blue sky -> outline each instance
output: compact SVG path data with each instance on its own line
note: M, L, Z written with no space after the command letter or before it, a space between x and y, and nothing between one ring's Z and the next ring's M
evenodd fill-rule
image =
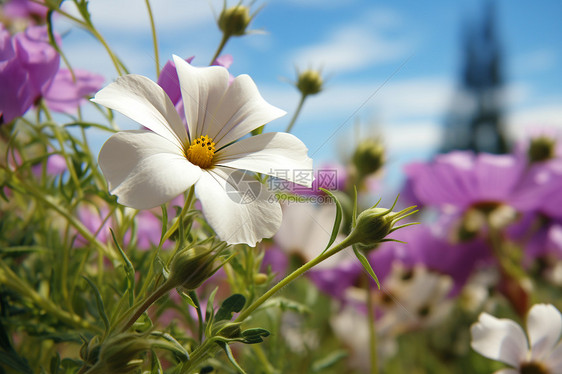
M462 59L461 25L481 16L484 1L475 0L455 1L445 0L425 1L401 0L391 1L347 0L271 0L267 2L257 1L251 8L263 7L250 26L257 33L230 40L224 52L234 56L231 74L250 74L265 98L290 114L267 126L268 131L284 131L300 95L287 81L295 80L295 69L320 68L327 78L324 92L308 100L293 132L307 144L311 155L319 161L342 160L351 152L359 137L381 135L388 148L391 174L399 171L403 163L417 158L427 158L438 143L443 119L457 86ZM505 120L510 136L518 139L531 127L562 127L562 1L534 1L496 0L498 34L503 44L506 88ZM221 38L214 21L222 6L222 1L182 0L151 1L156 20L162 65L173 53L184 57L195 56L194 65L208 64ZM147 13L142 0L95 0L90 5L94 23L132 72L156 78L154 59ZM64 38L64 46L74 66L105 74L108 83L117 76L102 48L86 33L72 29ZM96 134L95 142L101 144L108 135ZM70 27L60 23L59 32L69 31ZM124 128L133 125L122 119Z

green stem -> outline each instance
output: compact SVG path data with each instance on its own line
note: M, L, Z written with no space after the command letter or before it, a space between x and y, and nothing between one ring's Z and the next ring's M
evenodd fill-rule
M349 236L329 250L318 256L312 260L304 264L282 280L255 301L247 308L241 312L234 322L242 322L256 309L264 303L264 302L281 289L302 275L316 265L352 244L349 239Z
M160 73L159 52L156 31L155 24L152 10L150 4L149 0L145 0L145 2L147 9L149 17L152 35L153 44L156 68L156 77L158 78Z
M364 287L367 294L367 312L369 331L369 341L370 363L371 368L370 373L373 374L378 374L377 349L377 337L375 323L375 309L373 297L372 293L370 289L370 283L368 277L364 277Z
M20 295L30 299L35 304L45 311L68 325L81 329L92 331L99 333L103 332L100 328L94 325L74 314L69 313L61 309L59 305L55 305L49 300L44 298L22 280L2 261L0 261L0 283L5 285Z
M214 55L209 64L210 65L212 65L218 57L224 48L226 44L230 37L230 36L224 33L223 34L223 35L220 43Z
M344 240L315 258L301 266L292 273L286 277L264 294L255 301L247 308L241 312L234 322L242 322L247 318L260 306L272 296L284 287L294 280L298 278L313 267L352 244L350 237L344 238ZM196 367L206 358L208 351L220 348L216 346L211 345L213 338L209 338L200 346L190 354L190 360L182 369L181 373L186 373L191 368Z
M136 310L134 313L123 326L120 330L120 332L124 332L128 330L134 323L154 302L174 288L174 285L169 283L170 282L165 282L159 287L149 296L145 300Z
M48 198L43 192L39 191L32 186L20 180L12 173L12 181L18 183L23 189L22 193L29 193L38 200L64 217L88 242L93 244L97 249L104 253L109 257L113 259L116 257L114 252L108 247L97 240L87 228L71 214L62 208L60 204Z
M83 197L82 188L81 190L79 179L71 159L65 149L64 142L60 129L57 124L52 126L55 137L59 143L61 153L64 158L71 178L75 186L77 192L80 199ZM44 110L46 110L44 103L40 104L44 107Z
M304 104L305 100L307 96L306 94L302 94L298 105L288 126L286 130L287 133L290 133L295 123L297 118L301 111Z

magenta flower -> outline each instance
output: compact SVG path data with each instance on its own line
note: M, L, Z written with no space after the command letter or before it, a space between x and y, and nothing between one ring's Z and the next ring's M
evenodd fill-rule
M34 24L41 24L45 23L46 18L48 10L46 6L27 0L8 0L2 7L2 12L7 18L12 19L25 19L29 20Z
M0 25L0 75L0 85L2 89L0 93L0 123L10 122L16 117L23 115L31 106L49 87L59 67L60 58L57 52L49 43L46 27L42 26L33 26L11 37L7 31Z
M471 152L458 151L438 156L431 162L426 164L415 164L406 170L414 197L425 205L430 205L449 210L463 211L475 205L482 203L495 203L508 205L520 211L527 211L536 209L543 201L543 196L547 189L548 180L541 177L542 170L535 168L528 169L526 162L520 158L512 155L495 155L483 153L477 155Z
M406 242L406 244L392 242L384 243L380 247L398 247L394 250L402 250L401 261L406 267L411 268L417 265L422 265L426 268L441 274L448 275L455 281L451 293L458 294L472 273L482 265L488 264L493 261L490 249L481 239L458 243L451 243L447 236L447 232L441 230L439 226L431 226L420 224L411 227L407 230L399 230L393 235L396 239Z
M0 88L0 123L10 123L14 118L24 115L37 100L43 97L51 110L64 113L73 114L84 98L100 89L103 83L103 77L79 69L75 70L75 82L67 69L59 70L60 56L50 44L46 26L33 26L11 37L8 31L0 24ZM56 42L60 44L58 37Z
M55 76L53 82L43 95L46 104L51 110L72 115L76 113L77 108L84 102L86 97L98 91L103 86L104 80L103 76L80 69L74 69L75 81L71 72L67 69L60 69Z

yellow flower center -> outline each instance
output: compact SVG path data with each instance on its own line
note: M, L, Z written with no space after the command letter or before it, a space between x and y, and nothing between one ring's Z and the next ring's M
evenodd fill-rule
M211 168L215 152L215 144L209 136L205 135L194 140L186 152L186 156L189 161L194 164L204 169Z

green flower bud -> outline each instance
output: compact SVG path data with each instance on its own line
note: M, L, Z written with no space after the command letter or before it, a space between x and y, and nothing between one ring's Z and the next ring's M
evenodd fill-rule
M531 140L528 151L528 158L531 163L545 161L555 157L556 139L546 136L539 136Z
M385 149L381 140L376 138L370 138L362 141L357 147L353 156L353 162L361 179L362 178L378 171L382 168L385 162Z
M394 227L398 221L416 212L415 206L408 207L398 212L393 212L394 205L391 209L377 208L376 205L360 213L356 220L356 224L347 239L353 244L359 244L371 247L379 243L387 241L393 241L393 239L385 239L389 234L401 228L412 225L417 223L410 223Z
M188 290L193 290L197 288L207 279L214 274L215 270L214 265L214 260L216 256L211 249L201 246L197 246L181 250L175 255L170 266L170 274L168 282L176 287L182 287Z
M299 74L296 86L303 96L312 95L319 93L323 87L323 80L319 72L314 70L306 70Z
M89 374L122 373L131 373L136 372L142 367L143 363L141 356L150 349L150 344L148 340L136 334L130 333L122 333L109 338L101 344L101 348L99 352L99 358L95 365L88 371Z
M240 36L244 35L249 24L252 18L249 11L248 7L241 5L237 5L228 9L224 8L219 17L218 24L220 29L224 35L233 36Z

